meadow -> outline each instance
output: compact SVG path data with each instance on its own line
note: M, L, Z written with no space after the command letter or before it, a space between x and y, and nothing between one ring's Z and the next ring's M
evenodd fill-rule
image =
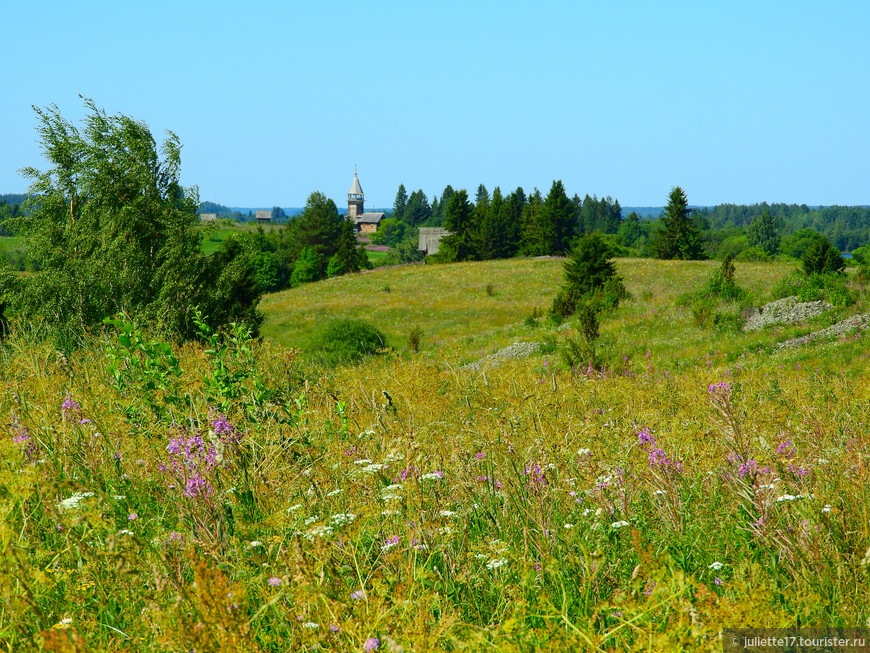
M868 484L870 401L867 336L860 333L779 351L774 343L824 327L850 313L867 312L866 293L855 285L858 302L802 324L745 333L726 327L701 326L679 296L702 285L717 263L619 259L616 266L632 296L604 318L598 348L603 368L574 367L563 353L579 338L574 323L552 324L544 315L561 279L561 260L520 260L382 269L302 286L264 298L264 339L255 342L239 331L218 335L203 327L204 345L173 346L134 325L119 322L67 358L46 345L15 334L2 349L0 406L7 435L0 445L0 650L133 651L722 650L722 627L870 626ZM318 324L337 316L365 319L385 332L388 348L359 365L322 369L305 349ZM759 305L794 264L737 264L737 280ZM515 342L542 342L539 354L472 371L464 366ZM419 353L407 346L413 328L424 332Z

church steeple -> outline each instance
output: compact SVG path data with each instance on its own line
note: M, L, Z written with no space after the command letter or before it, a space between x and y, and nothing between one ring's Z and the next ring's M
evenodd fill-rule
M364 194L358 179L356 169L354 173L354 178L348 193L348 214L350 218L358 217L364 213Z

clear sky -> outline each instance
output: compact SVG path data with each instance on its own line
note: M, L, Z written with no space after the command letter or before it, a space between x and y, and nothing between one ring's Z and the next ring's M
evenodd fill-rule
M562 179L569 194L613 196L624 206L663 206L673 185L683 186L691 204L778 202L817 204L870 204L870 3L865 0L810 1L794 0L580 0L520 2L479 0L282 2L32 0L4 3L0 55L0 194L27 190L17 170L29 164L44 169L31 106L57 105L65 117L78 122L83 114L80 93L111 114L122 113L147 122L158 141L169 128L182 139L182 183L199 186L201 198L232 206L302 206L310 192L320 190L343 206L356 163L368 206L391 206L399 184L439 196L446 183L473 193L478 186L548 190L553 179Z

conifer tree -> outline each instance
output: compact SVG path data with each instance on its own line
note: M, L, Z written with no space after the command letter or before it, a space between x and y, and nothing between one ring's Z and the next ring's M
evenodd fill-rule
M438 255L446 261L467 261L476 259L476 229L474 207L469 201L467 193L464 189L454 193L449 202L445 212L444 227L450 234L441 240Z
M697 260L706 258L699 228L690 215L691 210L688 206L687 197L683 190L678 186L673 188L669 196L668 204L661 219L662 227L657 233L653 247L657 258L668 259Z

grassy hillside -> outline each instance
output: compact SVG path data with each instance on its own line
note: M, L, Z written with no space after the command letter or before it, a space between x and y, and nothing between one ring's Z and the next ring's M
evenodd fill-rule
M265 342L229 339L168 350L135 332L130 340L107 334L66 361L47 345L12 337L0 357L0 413L7 432L0 445L0 638L7 650L316 650L503 650L722 650L721 627L855 626L870 620L870 474L870 393L867 336L859 334L779 352L771 344L866 308L866 299L807 324L747 334L696 326L690 309L676 304L676 297L701 285L717 264L621 260L617 264L633 297L605 319L601 347L609 364L605 370L569 369L558 353L576 335L573 325L526 324L533 309L548 306L561 274L560 260L517 261L392 268L321 282L267 297ZM334 315L364 317L387 333L396 350L354 366L323 371L283 345L303 347L315 324ZM545 352L474 372L460 367L515 340L548 342ZM738 264L737 280L761 303L789 266ZM404 351L408 330L416 324L426 332L421 353Z

